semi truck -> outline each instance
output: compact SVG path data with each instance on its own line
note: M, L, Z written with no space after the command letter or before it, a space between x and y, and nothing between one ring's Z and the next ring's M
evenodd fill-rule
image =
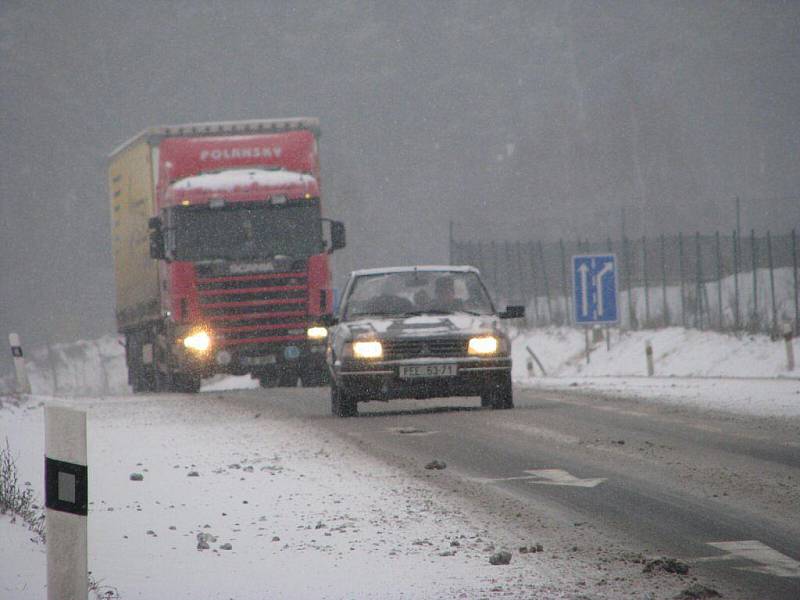
M333 309L330 254L345 246L345 228L342 222L323 218L319 155L319 121L311 117L159 126L146 129L110 153L107 172L112 224L112 241L116 283L116 317L118 330L124 340L129 382L135 392L170 391L197 392L202 378L221 373L254 376L264 388L279 385L323 385L329 375L325 361L326 330L321 324Z

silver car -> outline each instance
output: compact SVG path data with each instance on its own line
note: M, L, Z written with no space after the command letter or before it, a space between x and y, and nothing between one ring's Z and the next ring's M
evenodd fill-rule
M429 398L455 396L480 396L482 406L498 409L513 409L510 342L499 326L499 319L524 317L524 307L510 307L502 314L497 313L476 268L467 266L410 266L354 271L348 281L337 316L328 322L327 362L331 375L331 402L333 415L344 417L356 416L358 402L399 398Z

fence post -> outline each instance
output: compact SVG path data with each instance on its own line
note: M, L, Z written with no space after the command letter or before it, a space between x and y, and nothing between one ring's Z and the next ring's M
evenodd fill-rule
M565 324L569 325L571 320L570 299L568 291L565 249L563 239L559 239L560 257L561 262L562 290L562 294L564 298L565 315L564 320Z
M528 292L522 256L521 243L520 241L516 241L514 245L514 250L516 261L518 275L520 296L521 304L527 305L527 299Z
M528 242L528 255L530 260L531 280L531 293L533 297L534 304L535 322L538 325L541 319L539 310L538 297L538 290L536 280L536 262L534 244L533 242Z
M795 229L792 229L791 236L791 244L793 271L794 293L795 323L795 335L800 335L800 304L799 300L800 288L798 285L798 267L797 252L796 233Z
M645 301L645 327L648 327L650 322L650 312L649 287L647 261L647 250L646 237L642 235L642 270Z
M448 256L449 264L452 265L454 264L454 239L453 235L454 229L454 225L452 220L449 220L449 235Z
M623 253L625 269L625 276L627 288L629 327L633 330L637 329L632 296L631 271L629 241L627 237L623 237Z
M548 321L551 325L553 322L550 289L546 264L544 254L542 242L538 241L538 247L542 276L544 284L548 316Z
M772 331L773 335L777 335L778 331L776 302L775 293L775 287L772 250L771 235L770 231L767 231L767 241L768 263L770 282L771 305L772 321Z
M703 292L702 271L702 267L701 263L702 259L701 252L700 233L696 232L695 240L696 262L696 291L695 326L704 330L703 305Z
M715 240L717 283L718 317L718 330L722 332L724 323L723 315L722 294L722 282L721 255L720 236L719 231L715 231Z
M679 255L680 288L680 296L681 318L682 325L685 329L687 325L685 310L685 295L684 291L685 285L684 257L683 238L682 233L678 233Z
M665 237L662 233L660 236L661 264L662 296L662 316L663 324L666 328L671 325L667 294L666 258L666 246Z
M755 233L754 229L751 229L751 245L752 267L753 291L753 303L752 326L757 327L758 323L758 309L757 286L757 254Z
M512 280L512 270L511 249L511 245L509 241L505 239L504 246L504 255L505 259L504 270L506 277L507 300L507 304L512 304L513 290L514 286Z
M733 249L734 259L733 263L734 273L734 330L737 331L740 329L740 304L739 281L740 240L737 231L733 230L732 235Z
M492 262L492 281L494 290L495 299L497 299L497 295L499 292L498 265L497 248L496 243L493 239L490 243L490 251Z

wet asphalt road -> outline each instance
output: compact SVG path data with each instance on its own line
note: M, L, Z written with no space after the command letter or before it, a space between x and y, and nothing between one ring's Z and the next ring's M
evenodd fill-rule
M362 449L382 458L420 466L434 459L446 461L448 475L478 487L487 495L509 495L568 528L583 522L634 551L683 559L702 580L714 583L727 597L800 599L800 423L796 420L746 418L633 400L612 399L575 392L516 389L514 411L480 410L477 399L451 399L359 404L360 416L352 419L332 418L326 389L284 389L241 393L259 396L288 418L302 418L325 430L358 442Z

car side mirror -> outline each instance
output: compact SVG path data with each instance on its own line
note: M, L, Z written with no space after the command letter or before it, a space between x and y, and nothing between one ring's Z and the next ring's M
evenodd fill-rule
M516 319L525 317L525 307L520 305L518 306L508 306L505 311L500 313L499 316L502 319Z
M331 252L344 248L346 245L346 232L344 223L337 221L331 221Z
M165 244L162 226L162 220L158 217L153 217L148 220L150 254L151 258L158 260L166 258Z
M334 315L330 314L324 314L319 319L320 324L326 327L332 327L338 323L338 319Z

